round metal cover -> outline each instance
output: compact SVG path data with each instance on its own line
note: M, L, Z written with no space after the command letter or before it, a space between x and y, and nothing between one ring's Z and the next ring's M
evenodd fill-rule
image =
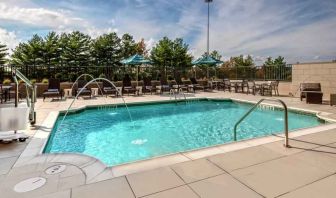
M66 169L66 165L62 164L58 165L52 166L45 170L45 173L49 175L52 175L57 174L62 172Z
M22 181L18 183L14 186L14 191L17 192L22 193L32 191L36 189L40 188L46 184L46 179L42 177L33 177L35 178L30 178Z

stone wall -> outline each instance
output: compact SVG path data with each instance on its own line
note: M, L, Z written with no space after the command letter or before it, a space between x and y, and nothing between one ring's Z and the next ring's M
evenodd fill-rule
M308 82L317 83L321 83L323 95L323 99L326 100L330 100L330 94L332 93L336 93L336 62L331 62L327 63L313 63L297 64L293 65L292 75L292 79L291 92L294 96L299 97L300 92L299 89L300 83L310 83Z

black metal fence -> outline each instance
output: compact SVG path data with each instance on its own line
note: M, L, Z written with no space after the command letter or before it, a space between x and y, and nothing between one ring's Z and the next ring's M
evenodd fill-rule
M279 65L277 66L246 66L224 67L211 68L201 67L196 67L180 70L164 70L166 71L159 70L154 67L142 68L139 71L139 79L142 79L142 75L151 76L153 80L155 79L159 79L161 75L165 75L172 80L177 73L182 77L187 78L191 77L202 78L206 78L208 71L210 77L214 78L214 77L222 79L226 78L233 79L245 79L264 80L268 80L291 81L292 77L292 65ZM80 75L86 73L90 74L96 77L103 76L113 80L121 80L126 72L128 74L134 79L136 79L136 67L117 67L113 66L103 67L86 66L74 67L45 67L37 66L39 67L27 66L17 66L16 68L20 70L28 79L36 79L38 82L44 78L58 78L64 81L73 81ZM16 67L12 65L7 65L3 66L0 66L0 82L7 78L11 78L13 69Z

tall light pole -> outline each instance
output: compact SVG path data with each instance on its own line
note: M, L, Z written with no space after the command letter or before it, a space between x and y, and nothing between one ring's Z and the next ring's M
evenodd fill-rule
M208 16L207 31L207 52L206 56L209 56L210 55L209 50L209 36L210 20L210 4L211 2L212 4L213 0L205 0L205 3L209 4L208 5ZM209 70L207 66L207 77L209 80Z
M214 0L205 0L206 1L204 2L208 4L208 16L207 31L207 54L209 57L209 35L210 21L210 3L214 2L212 1Z

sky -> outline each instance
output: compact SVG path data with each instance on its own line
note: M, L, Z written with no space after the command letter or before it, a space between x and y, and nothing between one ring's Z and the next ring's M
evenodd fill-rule
M120 35L130 33L137 41L144 38L149 49L165 35L172 39L182 37L189 45L190 53L197 58L206 51L207 25L207 4L202 0L0 0L0 42L6 44L11 50L20 42L24 42L31 38L34 33L44 36L50 31L63 32L70 32L74 30L80 30L94 38L102 34L115 31ZM257 63L261 63L268 57L285 56L287 63L325 61L330 61L336 59L336 0L215 0L210 5L210 50L218 50L225 60L232 56L251 54Z

